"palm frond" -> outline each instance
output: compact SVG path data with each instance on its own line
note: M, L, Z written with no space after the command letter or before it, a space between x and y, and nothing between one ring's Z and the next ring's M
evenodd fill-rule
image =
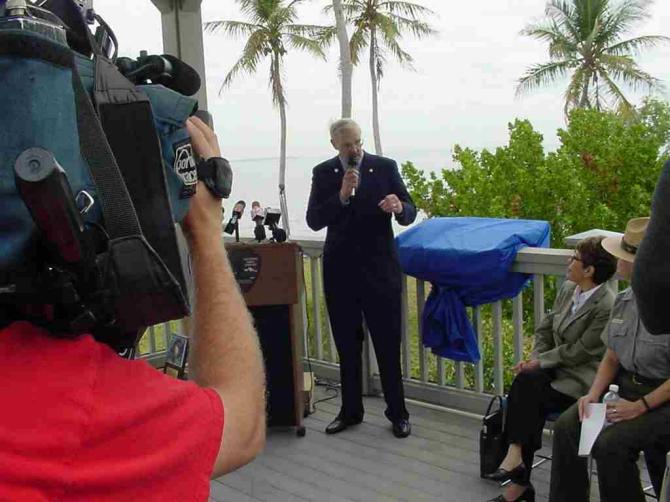
M262 27L262 26L252 23L237 21L232 21L222 20L220 21L214 21L205 23L204 28L206 32L214 34L222 33L235 37L237 37L250 34Z
M566 31L575 41L580 40L580 31L575 22L576 18L576 13L574 5L574 2L562 0L551 0L547 5L545 11L546 15L562 30Z
M419 39L424 38L424 37L437 34L437 31L431 27L428 23L400 16L392 13L385 14L397 27L399 32L401 33L406 30L410 32L414 36Z
M265 47L265 33L262 31L257 31L249 37L244 49L242 55L229 71L220 87L219 94L221 94L225 88L229 86L236 77L240 74L246 73L251 74L255 72L260 61L266 55L267 51Z
M347 20L350 21L355 18L359 16L363 10L359 4L353 3L349 3L345 0L342 0L342 10ZM324 7L323 11L326 13L330 13L333 9L332 3L330 3Z
M605 86L607 90L610 95L614 100L620 112L633 109L633 106L627 99L621 90L605 71L599 74L605 82Z
M321 47L324 48L330 45L337 36L337 26L330 26L326 27L313 37L314 40L318 41Z
M314 56L324 60L326 59L326 55L323 50L321 41L301 36L288 33L285 36L290 46L296 49L307 52Z
M362 50L368 45L373 54L377 74L382 76L385 62L383 55L384 47L397 60L401 63L408 64L412 63L412 57L400 47L399 40L406 31L419 39L437 33L428 23L421 19L422 16L435 15L431 10L418 4L404 1L390 0L380 1L374 0L342 0L343 6L348 14L348 19L354 23L354 30L350 42L350 48L353 64L359 64Z
M377 25L379 29L380 38L378 38L378 43L390 51L390 52L399 63L410 67L413 60L412 56L401 48L398 42L399 32L397 25L392 20L385 16L380 14L377 19Z
M355 30L350 39L350 49L352 62L355 66L359 63L361 54L364 48L368 46L369 42L369 33L363 29L359 28Z
M574 23L580 35L579 39L587 43L593 43L599 32L604 19L606 17L610 0L581 0L575 2L575 14Z
M519 95L536 88L552 83L559 78L564 77L571 68L575 66L575 61L568 60L534 65L527 70L523 76L519 79L517 87L516 94Z
M648 17L652 0L549 0L545 12L548 19L541 23L532 24L523 30L523 34L548 43L551 62L530 67L518 82L517 94L550 83L574 70L565 93L566 110L572 107L600 107L602 100L601 89L613 97L616 102L625 106L630 105L617 83L624 83L635 89L644 86L651 88L661 85L658 80L638 67L631 55L647 48L670 42L670 38L659 36L644 36L622 41L622 35L636 23Z
M332 26L312 25L291 24L283 26L283 32L295 35L316 38L314 39L323 37L324 33L332 33L334 28Z
M649 18L650 14L649 8L653 2L646 0L629 0L619 4L611 9L607 18L613 32L619 34L629 30L636 24Z
M270 70L269 83L271 90L273 103L275 106L286 105L287 103L285 96L282 80L283 74L282 75L281 55L276 52L273 56Z
M292 0L286 7L290 9L293 8L298 4L303 2L305 0Z
M624 56L602 55L599 59L599 75L608 75L611 79L621 81L630 87L631 89L636 90L642 87L647 87L649 90L662 87L661 81L640 68L630 56Z
M274 9L268 17L267 26L272 27L273 31L279 31L284 27L295 23L298 17L295 9L291 7L280 7Z
M553 21L547 24L543 24L531 25L522 30L521 34L549 43L549 52L551 59L563 59L567 57L575 55L579 50L576 41L570 38L569 34L563 33L561 27Z
M627 55L639 53L643 49L653 48L661 44L668 43L670 42L670 38L663 36L642 36L620 42L619 42L604 49L604 53L612 55Z
M417 19L423 16L435 17L436 13L428 8L411 2L395 1L383 1L378 4L377 10L381 12L385 11L389 13L398 14L408 16L413 19Z
M237 0L237 2L240 6L240 9L245 18L246 18L257 24L263 24L267 21L270 10L267 9L266 3L261 0Z

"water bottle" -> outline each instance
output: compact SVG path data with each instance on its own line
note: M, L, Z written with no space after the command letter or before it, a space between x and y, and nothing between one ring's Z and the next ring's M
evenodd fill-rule
M614 384L609 385L609 390L604 396L602 400L603 404L613 403L619 401L620 397L618 393L619 389L619 385ZM605 425L611 425L611 421L610 423L607 419Z

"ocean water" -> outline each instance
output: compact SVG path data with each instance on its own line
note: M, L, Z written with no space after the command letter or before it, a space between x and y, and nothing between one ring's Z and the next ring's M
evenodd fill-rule
M279 208L279 191L278 187L279 165L279 158L237 158L229 158L234 174L233 188L230 198L224 201L226 222L230 216L233 207L237 200L246 201L246 210L240 222L240 236L252 238L254 225L250 217L251 202L257 200L264 207ZM322 157L314 156L287 157L286 188L291 235L292 239L312 239L325 238L325 230L314 232L307 226L305 218L311 183L312 169L321 162L334 156L327 150ZM403 152L395 156L391 153L386 155L397 160L399 166L406 161L412 161L414 165L426 171L438 171L451 165L451 152L447 150L435 150L437 151ZM396 234L401 227L396 227Z

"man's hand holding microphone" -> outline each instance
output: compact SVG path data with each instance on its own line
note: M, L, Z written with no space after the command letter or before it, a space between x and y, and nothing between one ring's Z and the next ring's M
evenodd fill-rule
M342 184L340 191L340 201L344 204L348 202L351 197L355 197L355 193L359 183L360 173L357 165L359 160L355 157L350 157L348 163L350 168L347 168L343 177Z

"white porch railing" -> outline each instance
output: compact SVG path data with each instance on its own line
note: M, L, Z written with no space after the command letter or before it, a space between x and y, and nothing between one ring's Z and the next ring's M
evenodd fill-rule
M519 362L532 343L532 328L545 316L545 287L551 278L557 285L563 282L568 259L573 251L565 249L543 249L527 248L518 253L513 270L533 275L532 285L513 299L471 309L473 324L478 335L478 344L482 358L478 364L455 362L436 356L424 348L421 339L421 315L430 286L423 281L405 276L403 280L402 315L402 364L406 397L472 412L481 413L492 394L504 391L505 374L510 381L511 366ZM323 294L321 267L322 263L323 241L298 241L304 252L306 280L305 316L309 318L304 339L304 351L307 363L319 377L339 379L336 351ZM371 345L367 343L364 358L364 379L368 393L377 393L382 390ZM524 295L532 294L532 316L532 324L524 316Z
M521 359L532 343L532 329L546 313L545 288L552 281L562 282L571 250L526 248L518 253L513 270L533 275L532 285L513 299L471 309L473 324L478 335L478 344L482 358L478 364L454 362L434 355L422 346L420 332L421 313L431 285L407 276L403 277L402 318L402 363L406 397L471 412L481 413L492 394L503 392L506 378L511 379L511 367ZM305 331L303 341L306 369L312 368L317 377L339 380L337 354L323 294L322 265L323 241L301 240L299 244L304 252L305 294L302 301ZM158 366L163 362L169 333L184 334L184 323L179 320L149 328L138 346L138 353ZM375 394L381 392L381 385L371 343L366 343L364 353L364 393ZM531 319L524 319L524 302L528 311L532 311Z

